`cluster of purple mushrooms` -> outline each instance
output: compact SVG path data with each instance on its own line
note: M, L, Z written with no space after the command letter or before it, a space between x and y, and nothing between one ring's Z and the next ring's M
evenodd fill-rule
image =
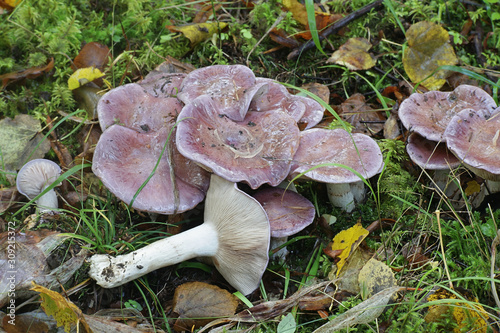
M313 222L315 211L313 204L294 190L293 181L312 180L326 184L328 196L332 204L350 212L356 203L364 199L366 180L381 172L384 164L380 149L372 137L339 129L331 130L315 127L323 119L324 107L314 99L292 94L278 81L256 77L248 67L217 65L195 70L188 74L163 72L160 67L138 83L132 83L111 90L100 99L97 108L102 134L94 153L92 170L115 196L137 210L168 215L189 211L204 200L204 223L181 233L152 243L145 247L117 257L99 254L91 256L89 274L99 285L108 288L119 286L159 268L195 258L214 265L229 284L246 295L257 289L269 260L270 241L281 241L302 230ZM399 119L411 133L408 139L407 150L411 159L423 169L434 170L434 186L452 200L463 195L458 186L458 170L462 165L485 180L474 201L480 202L485 195L500 191L500 110L491 96L475 86L461 85L451 92L432 91L422 94L413 94L402 103L399 109ZM59 176L61 170L53 161L39 159L28 162L17 174L18 191L31 199L37 199L38 211L45 212L57 209L57 197L53 189L46 190ZM237 186L246 183L253 190L245 192Z
M433 170L434 186L444 192L447 197L453 200L455 208L463 206L462 192L459 186L460 173L454 171L463 165L475 174L485 180L478 192L474 193L471 199L473 206L479 205L487 194L500 192L500 110L491 96L483 90L477 87L468 85L460 85L454 91L448 92L432 91L422 94L413 94L402 103L399 109L399 117L404 126L412 132L408 139L407 146L408 154L414 162L424 169Z
M163 214L173 214L189 211L205 199L204 224L161 240L128 254L119 256L95 255L90 258L90 275L103 287L115 287L139 277L153 270L192 258L200 258L214 265L228 282L245 295L256 289L267 265L270 237L282 238L298 232L314 221L315 209L311 202L288 188L292 179L310 179L327 184L330 201L350 211L354 202L362 200L365 191L363 181L382 171L383 163L382 153L375 140L363 134L352 134L342 129L331 130L314 128L323 118L325 108L312 98L292 94L278 81L256 77L248 67L237 65L215 65L195 70L188 74L153 71L142 82L129 84L113 89L101 97L97 108L100 125L103 131L94 153L92 170L114 195L137 210ZM238 188L237 183L246 183L252 190L252 197Z

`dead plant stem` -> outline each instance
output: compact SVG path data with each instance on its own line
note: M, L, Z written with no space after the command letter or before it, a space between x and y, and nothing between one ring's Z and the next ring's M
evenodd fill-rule
M447 275L449 282L450 289L454 289L453 286L447 264L444 250L444 246L443 242L441 226L440 221L440 210L436 210L435 212L437 219L438 228L439 232L439 236L440 244L443 260L445 271Z

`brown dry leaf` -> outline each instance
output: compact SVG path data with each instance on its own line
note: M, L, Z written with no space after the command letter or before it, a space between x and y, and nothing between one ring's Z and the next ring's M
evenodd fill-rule
M90 42L85 45L80 51L78 55L75 57L74 62L75 69L90 67L98 68L100 71L104 71L104 69L108 63L111 56L110 50L107 46L97 42Z
M6 118L0 120L0 150L2 154L2 166L5 167L5 171L14 171L19 169L28 161L28 157L31 156L30 159L43 158L50 148L50 144L48 140L42 141L44 136L41 132L41 126L40 121L29 115L19 114L14 119Z
M313 82L302 85L301 88L302 88L314 94L322 99L325 103L329 104L330 98L330 91L328 87L326 85L314 82Z
M228 25L224 22L211 22L209 23L204 23L190 24L179 26L166 25L166 28L173 32L178 32L182 33L185 37L189 39L191 43L191 46L195 46L195 45L208 39L214 34L223 29Z
M2 86L1 90L3 90L9 83L13 81L17 81L23 79L33 79L45 73L49 72L53 69L54 65L54 58L51 58L50 62L45 66L38 67L34 67L21 71L0 75L0 79L2 82Z
M336 271L332 270L329 274L329 279L333 281L337 279L338 280L337 285L339 290L345 291L356 295L361 292L359 285L359 273L364 266L372 256L372 254L358 247L350 256L347 261L342 270L338 276L336 275Z
M288 36L284 30L274 28L270 31L269 35L272 40L280 45L288 48L292 48L292 49L300 46L300 44L296 39L289 36Z
M333 239L332 250L343 250L342 254L338 256L341 260L337 264L337 277L341 270L350 254L354 252L359 245L366 237L369 233L359 222L351 228L342 231L337 234Z
M351 70L366 70L376 65L376 61L372 55L368 52L372 45L368 40L364 38L359 37L357 38L351 38L336 51L332 55L327 61L327 63L334 63L345 66Z
M315 333L329 333L355 326L355 325L368 323L379 317L383 312L386 306L393 297L395 293L405 289L404 287L395 286L395 287L388 288L378 293L342 314L336 317L331 321L312 332Z
M19 200L20 196L19 192L18 192L16 187L12 187L8 188L0 188L0 214L8 209L15 203Z
M438 24L426 21L422 21L411 26L406 35L408 46L404 51L403 58L403 62L404 68L410 79L415 83L420 82L433 73L439 66L446 65L455 65L458 61L453 49L449 42L449 35L447 31ZM429 90L439 90L444 84L449 73L446 71L440 70L421 83Z
M368 135L373 135L382 130L386 119L384 113L380 111L376 111L367 104L365 98L362 94L356 93L339 106L337 111L343 120L348 122L354 127L353 132L356 133L362 133Z
M306 32L294 35L297 37L300 37L308 40L312 38L309 28L308 20L307 15L307 11L305 5L296 0L283 0L283 6L290 12L291 12L295 20L301 24L306 27ZM319 32L334 22L338 20L344 16L337 14L333 14L333 15L323 12L315 11L316 28Z
M325 281L308 287L302 288L294 294L286 299L282 300L264 302L242 311L238 313L234 316L229 318L214 320L202 328L198 333L201 333L216 325L229 322L236 322L259 323L280 316L284 314L293 307L297 305L300 300L306 295L316 290L323 290L327 285L333 283L330 281Z
M358 279L363 300L366 299L379 292L385 289L396 286L396 280L393 272L391 268L382 262L372 258L365 265L361 270L359 274Z
M436 322L446 324L446 322L442 316L447 313L451 313L452 317L456 324L453 330L454 333L466 332L472 332L487 333L488 324L487 321L489 317L487 313L479 302L477 298L468 291L464 290L455 290L456 294L444 288L440 288L430 295L427 299L431 304L425 317L424 318L426 322ZM456 302L458 299L457 293L461 294L468 302ZM443 326L442 331L451 331L447 326ZM443 303L442 300L447 300L445 299L454 300L448 303Z
M86 250L82 250L80 253L68 260L58 267L52 270L48 266L47 259L52 251L62 243L68 237L59 233L45 230L37 230L24 233L15 232L14 234L6 232L0 234L0 267L6 267L0 271L0 307L2 307L8 302L8 291L11 287L8 277L15 276L15 296L21 298L29 297L34 293L30 291L32 280L38 284L52 289L57 288L62 284L69 280L76 270L80 268L86 256ZM9 262L9 251L15 250L15 262Z
M193 23L204 23L222 7L222 4L211 4L211 3L202 6L195 16L193 20Z
M179 315L174 327L177 330L190 330L194 327L199 327L204 325L216 318L232 316L235 312L238 305L238 299L226 290L220 288L216 286L201 282L188 282L176 288L173 300L173 311Z

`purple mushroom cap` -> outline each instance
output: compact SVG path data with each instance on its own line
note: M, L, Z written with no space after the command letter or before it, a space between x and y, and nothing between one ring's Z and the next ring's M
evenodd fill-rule
M203 95L186 105L179 116L180 123L177 128L176 138L178 151L189 159L198 163L208 170L232 182L246 182L254 189L265 183L276 186L286 178L290 169L290 164L299 144L299 130L294 119L282 112L248 112L243 121L234 121L228 118L218 107L217 103L208 96Z
M143 80L138 83L146 91L150 94L155 97L176 97L180 90L181 85L183 81L187 74L181 73L164 73L159 71L155 71L148 74Z
M184 105L176 98L171 97L163 98L157 98L150 94L140 84L130 83L111 90L101 97L97 106L99 121L102 130L104 131L113 124L119 124L137 131L145 133L151 131L155 131L163 127L167 126L171 127L175 122L176 117Z
M307 199L301 195L295 192L276 187L277 188L270 188L260 189L252 196L261 204L268 216L270 223L272 237L286 237L295 234L302 230L313 222L315 215L315 209L313 204Z
M358 175L343 167L345 166L354 170L361 174L365 178L369 178L380 172L383 166L383 159L381 151L376 142L369 136L359 133L351 134L342 129L329 130L325 129L316 128L307 130L301 132L299 149L294 157L294 161L291 168L290 176L294 177L304 172L313 167L327 163L333 163L338 165L322 166L307 172L303 177L326 183L335 183L340 184L360 181Z
M220 113L225 115L231 119L237 121L243 120L251 102L255 95L263 93L267 88L267 84L263 83L256 85L256 79L254 73L248 67L241 65L214 65L195 70L188 74L182 83L180 92L177 97L186 104L189 104L199 96L206 95L212 98Z
M128 204L132 201L133 197L151 173L160 158L156 171L152 177L136 198L132 207L139 210L164 214L170 214L179 213L191 209L204 199L209 183L209 175L192 161L185 158L176 151L173 139L175 135L171 135L167 148L160 159L161 154L170 132L166 129L148 133L140 133L132 129L117 125L112 125L101 136L94 153L92 170L101 180L106 187L121 200Z
M500 181L500 107L492 112L489 109L476 111L472 109L463 110L453 117L445 132L445 136L448 147L466 166L479 176L485 179L496 181Z
M427 139L436 142L445 140L443 134L450 121L453 116L464 109L470 108L476 110L484 109L491 113L496 107L496 104L492 97L483 90L477 87L468 85L461 85L451 92L447 92L431 91L423 94L415 93L401 103L399 110L399 116L404 126L411 131L416 132Z
M414 132L409 136L406 149L413 162L425 169L432 170L447 170L455 168L460 165L460 160L447 148L446 144L428 140L421 136L415 132Z

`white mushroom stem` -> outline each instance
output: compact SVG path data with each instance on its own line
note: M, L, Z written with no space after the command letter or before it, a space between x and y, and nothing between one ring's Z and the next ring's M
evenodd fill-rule
M485 180L487 188L488 188L488 192L491 194L500 192L500 181L489 180Z
M57 209L58 207L58 202L57 195L54 189L51 189L46 193L36 200L36 204L39 211L43 213L44 212L52 211Z
M336 207L338 207L344 210L349 213L354 209L355 205L354 200L354 196L351 190L350 184L348 183L337 184L331 183L326 183L328 197L330 202Z
M215 255L219 246L218 234L214 227L211 223L205 223L199 226L176 235L160 240L140 249L127 254L114 257L107 255L95 255L90 258L91 264L89 275L96 280L99 285L106 288L116 287L136 279L152 271L198 257L211 257Z
M365 190L365 186L364 182L360 180L360 181L355 182L348 184L350 185L350 189L356 202L360 202L364 200L366 191Z
M270 229L268 217L259 202L237 188L235 184L212 174L209 190L206 197L204 217L205 221L202 225L176 235L155 242L131 253L114 257L107 255L95 255L90 258L90 268L89 275L100 285L106 288L116 287L140 277L154 270L197 257L204 257L214 264L224 278L234 287L245 295L249 294L258 287L261 277L267 266L270 234Z

